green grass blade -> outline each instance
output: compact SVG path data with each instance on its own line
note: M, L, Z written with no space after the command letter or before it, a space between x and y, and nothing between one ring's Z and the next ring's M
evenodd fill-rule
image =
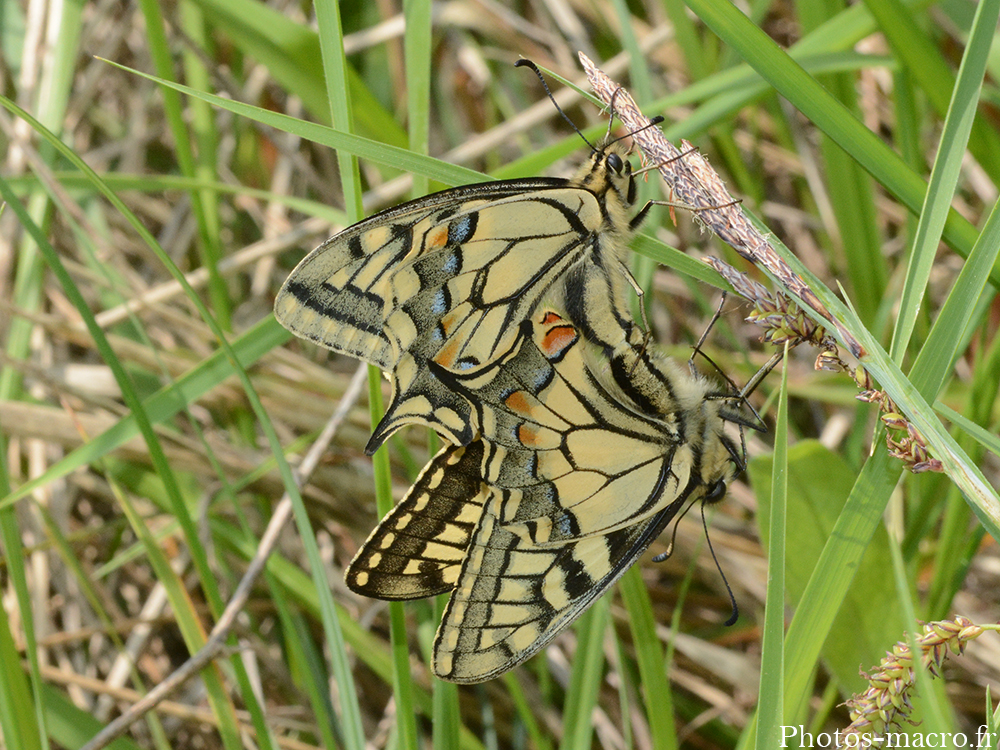
M424 155L429 154L431 66L432 35L431 0L404 0L405 27L404 48L405 59L409 150ZM411 194L415 198L425 195L429 189L429 180L421 176L415 176Z
M82 295L54 249L20 203L12 195L4 181L0 179L0 193L21 221L22 227L31 234L70 301L78 311L104 360L114 374L124 400L131 410L148 449L151 460L171 499L175 515L181 522L194 553L191 557L200 568L201 579L210 598L219 597L214 588L214 580L203 554L198 554L197 532L187 511L176 477L129 378L90 311ZM204 644L204 632L183 587L139 514L131 512L131 503L127 502L122 507L130 517L134 531L145 543L147 554L160 582L166 587L180 629L189 649L194 652ZM210 700L220 723L220 732L226 746L237 747L238 734L234 709L213 666L202 672ZM35 121L36 130L42 126Z
M827 556L851 556L850 541L835 539L837 525L849 511L847 501L856 485L857 470L845 462L842 457L813 440L802 440L788 450L787 528L792 530L786 541L786 588L790 604L796 611L815 606L815 601L806 601L810 586L826 586L820 552L830 546ZM818 632L808 648L821 647L820 654L827 669L845 689L859 684L858 667L879 660L887 643L895 639L902 625L897 603L884 593L892 589L891 567L885 530L876 526L869 541L856 562L845 563L845 568L829 575L853 575L854 579L834 607L833 618L826 633ZM761 515L759 522L762 540L769 545L770 537L766 522L772 502L768 489L774 469L771 456L759 456L750 461L749 472L758 497ZM874 608L870 604L877 598L880 607Z
M864 554L881 521L885 506L902 470L897 462L884 451L877 451L864 466L827 542L820 553L814 572L804 590L787 631L785 646L784 714L786 723L797 723L801 720L805 696L810 694L809 685L825 640L851 586Z
M955 96L961 85L962 71L958 71L958 83L949 64L926 31L921 29L916 7L909 9L899 0L869 0L864 4L878 23L879 31L884 34L892 49L938 114L943 117L954 111ZM985 119L971 123L969 135L969 150L995 180L1000 178L1000 139L995 131L990 128ZM976 3L976 15L985 22L973 21L973 27L990 30L988 18L994 11L983 8L983 3ZM966 58L976 42L970 39L966 48ZM992 26L995 33L996 18Z
M298 136L339 151L344 151L360 158L365 158L384 166L424 175L433 180L449 185L458 185L485 181L489 178L478 172L414 153L406 149L393 146L336 129L304 121L265 109L230 100L134 70L108 61L111 64L190 96L204 100L218 107L285 132Z
M979 425L971 421L961 414L955 411L942 402L935 402L935 410L947 419L957 425L967 434L973 438L982 446L996 455L1000 456L1000 439L996 434L989 432Z
M348 79L348 65L344 48L339 8L339 4L332 0L320 0L316 5L316 9L324 76L332 123L337 129L349 133L354 132L351 92ZM356 157L348 152L338 151L337 155L346 212L352 223L363 217L361 201L362 190Z
M232 304L227 286L217 267L223 256L221 222L217 195L211 191L200 191L191 194L192 204L198 225L196 244L202 266L209 274L208 288L211 306L221 328L227 331L232 329ZM193 3L185 3L180 6L180 20L185 33L193 44L184 48L181 56L185 79L195 88L208 87L209 75L203 59L212 57L212 42L210 30L199 7ZM208 181L216 178L216 166L219 143L219 135L215 126L215 113L207 102L191 101L188 114L196 147L194 175Z
M923 208L920 212L916 238L911 252L890 354L896 362L901 362L912 333L937 252L939 241L957 184L969 136L978 107L982 81L1000 13L1000 0L984 0L977 5L975 25L963 58L940 140Z
M12 633L12 624L4 607L0 607L0 666L4 671L5 678L0 681L0 729L9 743L10 750L41 750L46 740L44 734L46 727L44 717L39 715L40 700L34 700L38 693L31 687L42 685L37 660L37 642L31 625L25 626L25 641L34 654L30 680L22 668L21 657ZM24 571L25 567L19 531L12 509L0 514L0 536L3 540L4 554L20 613L31 613L30 597ZM6 451L2 451L3 458L7 457Z
M735 6L720 0L688 0L689 6L729 45L738 50L740 54L758 73L851 156L882 185L915 214L919 214L926 192L926 183L905 164L900 157L847 111L771 39L749 21ZM960 254L966 255L974 243L978 232L952 209L945 224L944 237ZM996 284L1000 287L1000 268L994 267L990 274Z
M210 355L190 371L145 399L143 406L152 424L162 424L199 399L227 378L235 374L235 370L225 351L219 350ZM134 415L127 415L114 425L54 463L41 475L23 484L0 500L0 508L5 508L35 490L109 454L140 433ZM273 317L268 317L242 335L232 343L233 351L244 370L267 353L290 338L290 334L275 321Z
M756 743L756 748L775 748L784 743L782 728L786 723L784 719L784 645L786 513L788 490L788 419L787 382L788 370L787 366L782 369L782 379L775 430L775 445L768 520L768 577L763 629Z
M315 5L323 70L323 74L332 123L344 132L353 132L353 112L348 74L348 65L344 48L339 4L334 0L322 0ZM344 741L350 750L361 750L364 745L364 734L357 692L334 602L330 590L317 580L321 587L320 598L323 623L331 655L333 675L337 682L340 701L341 717L344 727ZM345 211L350 221L356 221L362 217L362 192L357 157L347 152L337 151L337 161L344 198ZM388 483L388 460L384 457L373 462L376 473L376 495L381 506L384 502ZM368 367L368 379L373 388L380 388L380 375L376 368ZM371 401L373 420L381 409L381 402ZM394 613L396 619L402 615Z
M590 750L592 745L593 727L592 714L597 703L605 662L603 652L604 639L609 620L610 606L610 597L604 596L598 598L576 623L577 647L573 661L563 714L564 734L559 750Z
M323 655L321 645L315 642L307 618L298 613L290 612L282 608L282 621L286 623L286 639L291 656L301 665L302 671L306 673L302 680L317 720L321 746L332 750L338 747L336 740L337 732L342 731L341 723L338 715L332 703L329 689L330 679L329 671ZM279 586L273 587L280 590Z
M677 732L673 715L673 704L667 672L664 668L664 652L656 634L656 624L649 595L642 577L640 567L636 565L628 570L619 581L618 587L629 615L629 624L635 649L636 660L639 668L640 682L653 747L657 750L672 750L678 747Z
M957 278L916 359L910 374L913 384L921 393L936 394L942 388L946 376L952 369L954 361L971 336L971 329L978 317L974 312L984 300L987 290L989 269L993 267L1000 250L1000 201L994 207L979 238Z

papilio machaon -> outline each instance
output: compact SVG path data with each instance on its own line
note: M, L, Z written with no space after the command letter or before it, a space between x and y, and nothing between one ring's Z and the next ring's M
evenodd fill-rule
M276 319L296 335L378 366L391 378L393 395L385 416L375 429L366 449L371 454L403 423L421 423L433 428L454 444L465 445L473 439L476 430L467 401L443 385L429 368L431 362L454 375L475 372L509 353L521 322L530 317L551 286L569 275L581 281L575 302L602 331L601 341L621 340L633 326L627 307L626 239L643 214L630 221L626 212L635 200L635 186L625 148L617 141L593 152L590 162L573 179L535 178L500 181L451 189L388 209L344 230L307 255L292 272L275 298Z
M551 640L621 576L688 501L721 499L728 482L743 468L742 456L722 431L729 416L726 399L711 398L709 383L680 369L673 361L646 347L624 348L609 366L602 348L583 338L575 326L554 309L542 308L517 328L517 338L509 354L488 364L492 376L454 373L432 364L444 383L474 407L482 434L466 446L448 445L426 467L408 494L371 534L347 570L346 579L352 591L382 599L412 599L452 591L435 643L433 669L438 676L456 682L479 682L511 669Z

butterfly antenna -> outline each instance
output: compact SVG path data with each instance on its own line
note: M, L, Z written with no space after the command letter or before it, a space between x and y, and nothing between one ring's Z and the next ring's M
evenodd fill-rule
M727 590L731 602L732 614L725 623L726 627L734 625L739 615L738 606L728 580L723 571L711 541L705 513L705 499L701 498L701 515L707 543L714 561ZM678 515L674 522L670 542L666 551L657 555L652 558L653 562L659 563L669 558L673 554L679 522L698 501L693 499Z
M608 126L604 140L605 144L609 145L615 141L610 141L616 111L615 106L615 101L618 95L623 89L620 85L612 94L609 105L609 110L610 114L609 119Z
M710 536L705 513L705 507L706 503L702 501L701 508L701 515L707 542L714 561L725 586L731 602L732 613L730 617L724 624L728 627L735 624L739 616L738 606L735 597L715 552Z
M625 134L607 143L608 146L617 142L633 136L645 130L658 125L666 119L662 116L658 115L651 119L649 123L638 129ZM649 169L658 167L660 165L655 165L655 167L649 167L635 172L632 174L639 174L649 170ZM609 123L609 135L613 119L613 99L612 101L612 119ZM684 153L682 156L696 149L692 149Z
M556 101L543 75L537 65L531 61L526 59L520 59L515 62L515 67L527 67L535 73L542 85L548 97L562 117L595 153L599 150L591 143L564 111Z
M619 93L625 90L620 85L612 94L609 105L610 114L608 127L604 143L605 148L613 144L642 132L663 122L666 119L660 115L651 118L650 122L636 130L632 131L612 140L610 139L616 112L615 105L615 101Z

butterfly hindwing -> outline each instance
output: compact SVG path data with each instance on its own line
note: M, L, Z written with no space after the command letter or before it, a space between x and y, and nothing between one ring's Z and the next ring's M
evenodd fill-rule
M670 508L629 527L556 546L541 547L512 532L498 519L504 496L494 489L486 504L481 522L477 528L457 583L436 636L433 669L438 676L454 682L480 682L511 669L540 649L605 592L650 544L671 519L676 509Z
M449 591L455 586L471 537L480 519L485 498L480 473L483 450L482 442L475 442L467 446L446 446L426 466L404 498L382 520L363 545L349 566L345 576L348 587L357 593L374 598L393 600L421 598Z

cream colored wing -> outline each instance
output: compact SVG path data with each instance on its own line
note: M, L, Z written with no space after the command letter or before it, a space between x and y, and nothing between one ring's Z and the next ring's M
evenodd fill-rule
M627 569L667 525L677 510L674 506L629 528L553 547L538 547L501 525L497 515L503 502L502 492L494 489L487 501L482 520L475 533L458 581L435 639L433 670L440 678L459 683L481 682L507 671L537 652L603 594Z
M499 182L447 191L380 213L342 232L308 255L290 275L274 303L277 320L296 334L339 352L355 356L387 370L394 386L391 403L366 448L371 453L403 423L423 423L437 430L453 443L466 444L474 438L475 426L466 400L450 390L427 368L431 361L449 373L473 373L511 352L520 326L555 282L574 270L587 281L594 307L614 311L610 319L629 320L622 257L629 226L625 211L635 196L630 169L620 145L598 152L575 180L536 179Z
M697 446L685 442L686 415L672 412L655 418L640 412L622 390L607 378L606 364L588 354L588 346L574 326L554 311L544 310L522 326L522 340L515 356L489 366L497 372L484 372L474 377L437 372L443 382L473 403L486 447L483 465L483 480L504 492L496 511L499 524L538 546L554 546L593 535L603 535L637 523L664 510L686 493Z
M705 400L694 410L661 414L657 419L641 412L636 402L644 400L626 380L622 389L609 378L574 325L553 310L545 308L522 326L520 341L511 356L496 365L497 372L477 379L446 375L445 382L474 401L483 430L483 473L488 489L485 504L435 642L434 672L454 682L477 682L494 677L528 658L569 624L624 573L686 503L702 498L719 499L738 468L734 448L722 434L722 421L714 404ZM660 402L676 403L678 390L705 386L672 383L679 375L660 358L637 351L632 354L670 385L674 393Z

